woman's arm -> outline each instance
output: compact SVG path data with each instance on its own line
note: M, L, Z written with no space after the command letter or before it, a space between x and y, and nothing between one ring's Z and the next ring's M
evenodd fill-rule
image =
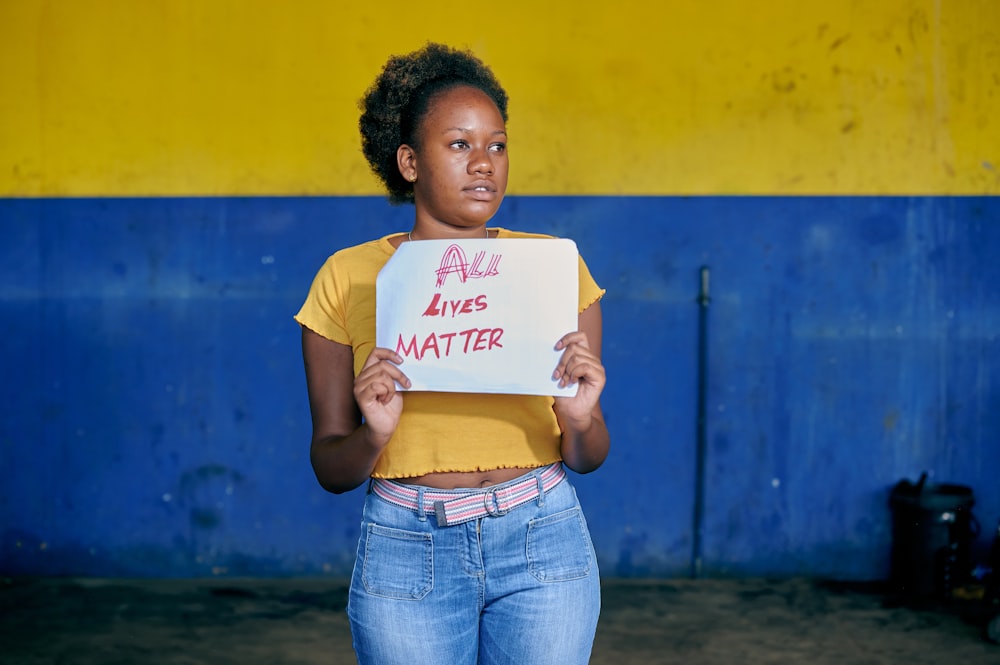
M553 375L561 386L579 382L577 393L574 397L556 397L553 407L562 432L561 453L566 466L579 473L588 473L598 468L605 460L609 450L610 438L603 416L599 400L606 381L605 370L601 361L602 327L602 317L599 302L595 302L579 315L579 330L563 337L557 344L556 348L565 350Z
M341 493L358 487L368 479L375 464L396 428L402 408L402 394L396 391L395 381L408 386L408 380L396 366L403 360L396 354L386 349L374 349L358 377L354 377L352 347L331 341L304 327L302 331L302 345L313 430L310 453L311 462L318 481L323 488L334 493Z

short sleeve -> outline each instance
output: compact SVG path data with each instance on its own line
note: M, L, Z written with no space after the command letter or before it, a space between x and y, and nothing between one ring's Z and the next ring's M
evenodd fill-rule
M294 319L301 325L332 341L347 345L351 345L351 339L347 328L346 315L345 289L336 267L336 255L329 257L316 275L304 302Z
M579 312L582 312L602 298L606 291L600 287L592 276L581 255L579 261Z

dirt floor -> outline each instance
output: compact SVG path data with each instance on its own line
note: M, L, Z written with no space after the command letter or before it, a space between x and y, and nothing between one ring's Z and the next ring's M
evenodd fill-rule
M792 580L607 580L604 584L603 608L592 660L593 665L678 664L896 664L961 665L1000 664L1000 646L984 640L984 621L1000 611L973 600L927 605L921 608L890 602L874 588L796 579ZM264 665L354 665L345 611L346 584L337 580L131 580L72 578L0 581L0 663L14 665L182 665Z

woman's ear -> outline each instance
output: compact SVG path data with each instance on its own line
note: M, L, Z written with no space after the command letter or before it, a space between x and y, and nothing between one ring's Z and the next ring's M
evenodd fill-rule
M401 144L397 150L397 162L399 170L404 179L410 182L415 182L417 178L416 161L416 156L412 147L406 144Z

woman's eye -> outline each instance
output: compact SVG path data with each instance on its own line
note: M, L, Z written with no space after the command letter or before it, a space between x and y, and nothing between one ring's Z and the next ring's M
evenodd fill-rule
M464 140L457 140L451 143L451 147L458 149L463 149L467 147L468 143Z
M506 149L506 143L495 143L490 146L490 150L494 152L503 153Z

